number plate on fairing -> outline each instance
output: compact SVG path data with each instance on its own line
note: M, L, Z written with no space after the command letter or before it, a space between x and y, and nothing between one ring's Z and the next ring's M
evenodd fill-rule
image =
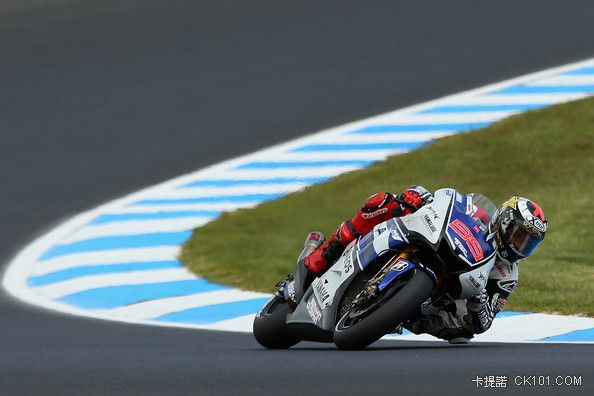
M446 234L452 247L458 255L459 258L471 266L475 267L483 264L487 261L494 255L496 247L493 239L487 240L487 236L479 226L471 217L466 214L466 208L465 204L454 201L453 207L448 222Z

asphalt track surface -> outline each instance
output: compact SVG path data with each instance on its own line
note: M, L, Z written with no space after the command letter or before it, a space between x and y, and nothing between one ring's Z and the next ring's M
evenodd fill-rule
M358 2L354 1L250 1L11 0L0 3L0 217L1 263L6 263L26 242L70 216L124 194L198 168L313 131L525 73L594 56L594 4L590 1L391 1ZM430 343L378 343L369 351L344 353L323 345L307 344L289 352L261 350L250 335L136 326L72 317L22 304L3 294L0 300L0 394L102 394L299 393L304 390L332 393L362 393L437 390L444 393L482 391L471 380L480 375L508 375L508 387L497 391L591 392L594 385L594 346L525 344L477 344L461 347ZM516 375L582 375L582 387L520 387L513 384Z

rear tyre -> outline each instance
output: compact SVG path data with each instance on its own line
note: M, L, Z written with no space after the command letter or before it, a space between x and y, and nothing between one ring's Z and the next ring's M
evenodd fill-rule
M430 295L434 285L432 280L423 270L415 269L405 284L395 283L386 293L392 293L389 297L369 313L357 313L362 309L353 307L339 319L334 330L334 342L339 349L348 350L363 349L394 329L399 324L408 319L417 312L420 306Z
M287 349L299 342L299 341L289 334L286 323L286 317L291 311L290 307L287 302L280 298L275 296L258 314L254 319L253 328L253 333L258 343L264 347L270 349Z

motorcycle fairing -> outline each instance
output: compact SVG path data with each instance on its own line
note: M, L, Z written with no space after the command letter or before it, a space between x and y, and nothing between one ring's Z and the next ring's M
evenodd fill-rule
M436 192L434 201L411 214L397 219L391 219L375 226L371 232L349 245L331 268L322 275L314 280L293 312L287 316L286 324L300 327L300 335L310 340L319 340L327 338L334 326L339 302L354 276L363 270L382 254L400 250L411 242L412 238L425 240L424 246L432 246L435 252L443 240L447 240L452 251L458 253L456 244L450 240L449 232L443 229L457 219L467 226L471 226L469 216L464 217L466 210L465 197L452 189L441 189ZM465 298L478 294L485 284L495 260L495 247L490 249L489 245L480 244L486 254L483 259L473 262L468 259L463 261L476 267L467 273L460 275L461 291L460 298ZM477 231L473 229L473 236L486 238L481 230ZM383 284L385 288L403 272ZM463 260L463 255L457 255Z

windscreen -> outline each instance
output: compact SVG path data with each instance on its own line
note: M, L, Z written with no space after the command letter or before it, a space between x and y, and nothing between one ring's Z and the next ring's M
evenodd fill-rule
M488 228L489 223L492 217L496 213L497 208L493 202L489 198L482 194L478 193L471 193L467 196L471 197L473 206L477 209L472 212L473 219L478 222L481 227L486 231Z

